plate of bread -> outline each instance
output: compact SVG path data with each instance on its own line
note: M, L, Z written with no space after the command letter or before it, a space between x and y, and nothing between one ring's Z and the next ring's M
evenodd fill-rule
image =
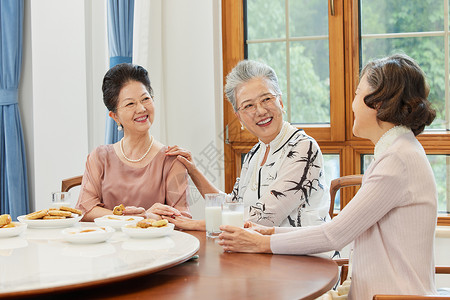
M27 227L27 226L28 225L17 222L12 222L12 220L9 214L2 214L4 215L0 215L0 238L13 237L18 235L22 233Z
M17 219L22 223L27 224L31 228L59 228L70 227L80 221L82 217L82 213L80 210L70 207L62 206L58 208L52 208L40 210L26 215L19 216Z
M133 238L153 238L165 236L169 235L173 232L174 228L174 224L170 223L165 219L160 220L148 219L144 219L133 225L126 225L122 226L122 231L129 236Z
M116 230L109 226L102 226L100 227L87 227L67 228L62 231L63 236L65 240L71 243L85 244L98 243L103 242L107 240L112 236L115 231Z

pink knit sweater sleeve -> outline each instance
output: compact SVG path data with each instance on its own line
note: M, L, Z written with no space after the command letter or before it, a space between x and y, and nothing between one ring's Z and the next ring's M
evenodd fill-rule
M386 215L393 208L407 204L407 195L408 191L402 188L405 184L405 165L401 158L395 153L390 153L390 155L383 157L380 161L374 162L364 176L363 181L363 185L355 196L350 202L332 221L319 226L288 229L276 228L276 234L271 236L271 249L273 253L282 254L311 254L340 249L351 242Z

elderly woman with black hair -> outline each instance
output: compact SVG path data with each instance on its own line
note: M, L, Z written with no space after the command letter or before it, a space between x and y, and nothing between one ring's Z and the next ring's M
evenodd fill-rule
M330 222L318 226L306 228L291 228L265 227L251 223L245 224L254 230L243 229L230 226L223 226L219 242L225 251L240 252L256 252L305 255L341 248L354 240L352 280L348 299L369 300L376 294L408 294L429 295L436 294L434 283L434 266L433 249L437 212L437 192L433 173L423 148L415 137L423 131L426 125L430 125L435 117L435 112L427 99L429 91L424 74L418 65L406 55L395 55L368 63L362 71L362 76L352 106L355 117L353 131L356 136L369 139L375 144L374 155L375 159L364 174L361 188L347 206Z
M153 93L147 71L140 66L125 63L117 65L109 70L104 77L102 89L104 102L109 111L109 116L115 120L119 130L123 130L124 136L120 141L112 145L102 145L93 150L88 156L77 206L84 214L83 221L91 221L98 217L111 214L114 207L121 204L125 206L124 214L131 215L137 215L159 219L165 215L191 217L187 203L188 187L188 179L185 166L173 157L166 157L165 152L168 148L150 136L149 130L154 121L154 106Z
M324 178L322 154L316 141L302 130L296 128L283 120L283 109L282 94L275 71L265 64L249 60L245 60L238 63L228 75L226 79L225 93L242 125L260 140L250 151L244 159L240 176L237 180L231 193L232 201L242 201L245 209L245 219L260 224L271 226L301 227L321 224L330 219L328 214L330 199ZM189 152L176 146L170 148L166 155L177 155L179 160L184 163L193 181L202 195L219 192L196 167ZM188 220L179 215L168 219L179 228L205 230L204 220Z

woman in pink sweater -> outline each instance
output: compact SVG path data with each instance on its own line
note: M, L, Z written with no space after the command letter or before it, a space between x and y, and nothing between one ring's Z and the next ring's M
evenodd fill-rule
M437 192L433 173L423 148L415 136L422 132L426 125L430 125L436 115L427 99L429 91L422 69L407 55L394 55L389 57L373 61L364 67L352 106L355 117L353 131L356 136L369 139L375 144L374 154L375 158L364 175L361 188L352 200L332 221L318 226L303 228L291 228L265 227L251 223L246 224L251 230L228 226L221 226L220 243L226 251L305 255L340 249L354 240L352 281L348 298L357 300L372 299L374 294L409 294L428 295L435 294L433 249L437 212Z

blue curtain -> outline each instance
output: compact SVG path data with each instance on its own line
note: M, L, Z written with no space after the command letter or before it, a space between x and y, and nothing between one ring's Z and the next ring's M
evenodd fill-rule
M0 189L1 193L0 204L0 212L10 214L13 219L20 215L28 213L29 209L29 205L27 179L26 156L21 122L18 104L18 89L20 78L22 55L23 10L23 0L0 0L0 170Z
M107 17L108 39L110 62L110 68L121 63L132 63L133 31L134 7L134 0L108 0L107 5ZM120 140L123 136L123 132L117 130L117 126L113 119L107 116L106 121L105 144L111 144Z

